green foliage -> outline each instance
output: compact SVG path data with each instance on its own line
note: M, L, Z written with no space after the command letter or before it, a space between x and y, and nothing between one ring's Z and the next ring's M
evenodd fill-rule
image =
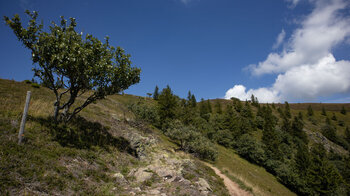
M22 82L25 82L27 84L31 84L33 82L29 80L25 80Z
M207 106L209 114L210 113L212 113L212 109L209 99L207 101Z
M36 83L31 83L31 86L34 88L40 88L40 85Z
M59 25L52 23L48 32L44 31L43 24L38 24L36 20L38 16L38 12L29 12L27 9L26 13L30 18L29 24L26 28L22 26L21 18L17 14L11 19L5 16L4 19L6 23L12 30L25 47L31 50L33 64L39 65L33 69L35 76L41 80L43 85L47 87L53 91L56 97L54 116L56 121L60 115L65 122L67 122L88 105L109 95L118 93L139 82L140 78L140 69L131 67L130 55L126 54L122 48L115 48L109 45L109 40L107 36L104 44L98 39L88 34L84 37L75 30L77 24L75 18L70 18L70 24L62 17ZM75 99L89 90L94 90L82 104L70 111L71 106L75 103ZM68 93L69 99L62 99L62 97ZM63 109L63 113L58 113Z
M252 93L251 98L251 102L253 106L258 107L259 107L259 102L257 97L255 97Z
M308 148L305 144L301 144L301 142L298 146L297 151L297 153L295 157L295 161L296 167L298 171L299 175L301 175L303 178L306 174L306 172L309 167L311 163L310 157L309 153Z
M298 117L302 122L303 120L303 116L302 112L300 112L298 113Z
M209 106L208 103L202 98L200 103L199 110L200 116L207 121L209 121L211 110L210 112L211 108L209 103Z
M158 103L158 112L160 119L161 124L162 124L168 119L175 119L177 116L178 103L178 99L173 93L169 85L165 88L164 88L159 96Z
M136 116L139 120L143 120L147 122L152 124L157 125L159 124L160 120L157 109L156 107L146 102L139 101L136 103L132 103L128 105L128 107Z
M158 93L159 90L157 85L156 85L153 95L153 99L156 100L158 100L159 96L159 91Z
M334 114L336 113L333 113L332 120L336 121L337 119L336 115Z
M342 180L342 178L336 168L327 160L326 153L322 145L318 144L313 146L311 150L311 163L307 173L307 177L306 177L308 184L317 194L324 195L330 195L335 193Z
M219 100L217 100L215 104L215 109L216 113L221 114L222 114L222 108L221 104Z
M313 116L314 114L313 110L310 104L307 109L307 112L308 116Z
M322 134L330 140L334 142L336 142L337 141L336 130L334 126L327 124L323 126L321 130Z
M341 114L346 115L347 112L344 106L342 106L342 108L340 112Z
M290 107L288 102L286 100L285 105L285 112L284 113L287 118L291 118Z
M230 131L226 129L222 130L219 130L216 132L214 137L217 143L224 146L228 148L232 147L232 145L234 142L234 137L231 131Z
M278 137L275 129L276 121L275 117L273 116L271 108L268 106L262 106L262 111L264 119L263 132L262 141L265 145L268 158L276 158L281 157L280 154L279 145L281 141Z
M345 138L350 145L350 130L348 126L347 126L345 130Z
M306 134L303 130L304 125L302 121L297 117L294 117L294 119L292 123L292 127L291 127L292 132L291 134L296 137L300 139L300 140L304 142L304 144L308 144L308 138Z
M322 113L320 113L324 116L327 116L326 111L323 105L322 109Z
M241 136L235 144L235 148L238 154L250 161L259 165L262 165L266 160L266 158L263 145L259 142L255 140L252 136L248 134L245 134Z
M201 134L197 132L190 127L184 125L178 120L176 120L170 123L168 128L165 132L165 134L175 141L179 142L180 148L185 151L193 154L198 157L202 159L215 160L217 156L217 150L214 148L212 143L206 138Z
M191 94L190 90L188 93L187 101L188 99L188 105L192 108L196 108L197 104L197 102L194 94Z

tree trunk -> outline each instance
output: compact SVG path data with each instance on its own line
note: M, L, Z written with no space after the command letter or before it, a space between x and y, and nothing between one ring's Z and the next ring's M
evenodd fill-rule
M54 121L57 122L58 121L59 109L59 100L57 100L54 104Z

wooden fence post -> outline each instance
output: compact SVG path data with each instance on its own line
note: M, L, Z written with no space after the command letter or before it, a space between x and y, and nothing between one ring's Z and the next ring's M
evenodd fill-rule
M21 125L20 126L20 130L18 136L18 140L19 138L18 144L21 144L23 139L24 133L24 131L26 120L29 104L31 95L31 91L27 91L26 101L23 114L22 117Z

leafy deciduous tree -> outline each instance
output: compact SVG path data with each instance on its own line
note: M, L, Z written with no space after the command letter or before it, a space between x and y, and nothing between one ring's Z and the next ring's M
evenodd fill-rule
M131 67L130 55L125 53L123 49L119 47L115 48L109 44L109 39L107 36L104 44L98 39L88 34L84 38L82 33L77 33L75 29L77 24L75 18L70 18L70 24L62 16L59 26L53 22L49 27L49 31L45 32L42 24L37 23L38 12L29 12L27 9L26 13L30 18L29 24L26 28L22 26L21 18L17 14L11 19L4 15L4 20L24 46L31 51L33 64L39 65L34 68L35 76L39 78L45 86L52 90L57 98L54 104L54 118L56 122L61 119L65 122L69 121L78 113L87 106L97 100L105 98L105 96L121 92L130 86L139 82L140 78L140 68ZM77 98L82 96L83 94L87 94L87 98L82 103L70 110ZM68 95L68 99L63 99L64 95ZM86 93L90 90L94 90L88 93ZM64 112L60 113L61 109Z

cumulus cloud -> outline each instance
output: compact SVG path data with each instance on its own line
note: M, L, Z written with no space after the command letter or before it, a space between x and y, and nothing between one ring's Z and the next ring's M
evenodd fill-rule
M339 15L339 11L347 7L347 6L343 1L337 0L332 0L330 4L326 4L323 0L320 0L316 2L316 7L308 17L302 22L301 27L294 31L289 42L287 43L287 47L280 53L270 53L265 61L260 62L256 65L251 66L251 70L253 74L258 75L273 73L281 73L286 71L293 67L308 64L313 64L330 53L331 49L348 38L350 34L350 18Z
M224 98L227 99L229 99L233 97L238 98L241 100L250 100L252 94L257 97L258 97L259 101L264 103L268 102L272 103L273 102L280 102L281 99L280 98L278 93L279 92L272 89L267 88L251 89L247 91L246 92L246 87L242 85L235 85L235 86L227 91Z
M350 61L344 60L336 60L332 53L332 49L341 43L347 43L350 36L350 17L341 12L345 9L349 8L349 3L342 0L309 0L314 6L313 11L301 22L300 27L295 30L286 44L286 47L279 53L273 52L268 55L265 61L260 62L256 65L250 65L249 68L253 75L274 74L278 74L274 84L267 88L251 89L244 93L255 92L262 92L258 89L264 89L267 95L260 95L272 99L265 101L270 102L277 99L280 100L310 100L315 99L320 96L327 96L336 93L345 93L350 91ZM229 94L234 94L237 89L232 88ZM279 45L284 41L279 42L279 35L275 44ZM237 98L245 99L245 95Z
M277 38L275 43L274 44L272 48L275 49L279 48L279 47L283 42L286 34L285 33L284 29L282 29L282 30L279 34Z
M342 93L350 91L350 62L342 60L343 61L337 61L332 54L328 54L328 55L320 59L317 63L313 64L307 64L302 66L294 67L287 71L286 73L278 75L278 76L272 88L277 91L282 95L284 99L291 99L298 100L302 99L307 100L312 100L319 96L325 96L330 95L336 93Z

